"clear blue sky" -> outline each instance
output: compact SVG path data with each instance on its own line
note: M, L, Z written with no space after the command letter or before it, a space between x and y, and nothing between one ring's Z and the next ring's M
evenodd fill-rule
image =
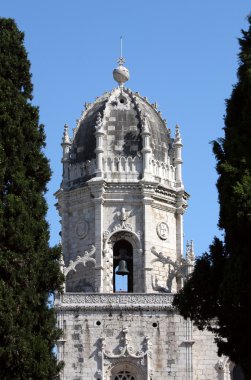
M251 0L154 0L130 0L124 1L106 0L49 0L38 1L30 0L0 0L0 16L14 18L21 30L25 32L25 43L31 63L34 88L34 104L39 105L41 122L45 125L47 140L46 153L50 160L53 173L47 196L49 208L48 217L51 230L51 245L59 241L59 219L54 207L55 201L53 194L59 187L61 179L61 139L65 122L73 129L85 103L94 101L95 97L100 95L116 86L111 74L119 54L119 36L123 35L126 64L130 71L131 78L127 85L130 89L148 97L151 102L157 101L161 111L173 133L176 122L180 124L184 146L183 155L184 162L183 173L186 189L190 194L189 208L185 217L185 241L193 239L197 255L203 253L211 242L214 235L219 233L217 229L218 215L215 162L209 142L222 136L223 118L225 110L225 99L229 97L233 86L236 82L238 43L237 38L241 36L240 29L247 29L246 17L251 11Z

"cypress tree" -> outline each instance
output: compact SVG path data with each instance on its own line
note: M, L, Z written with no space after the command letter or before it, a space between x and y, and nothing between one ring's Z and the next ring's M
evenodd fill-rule
M217 171L219 175L217 185L219 196L220 211L219 226L224 231L224 240L215 239L210 248L210 252L197 259L194 272L179 295L176 296L174 304L185 318L190 317L199 328L206 328L215 333L219 353L229 356L231 360L242 368L246 379L251 379L251 352L250 348L251 336L251 209L251 16L248 16L249 29L241 32L243 37L239 39L240 49L239 57L238 80L233 89L231 96L226 102L226 111L224 133L224 138L213 142L213 148L217 163Z
M51 249L48 244L49 234L48 225L45 218L47 207L44 196L51 173L47 159L44 154L45 140L44 127L39 122L39 109L32 105L32 87L30 71L30 65L24 45L24 34L18 30L14 20L10 19L0 18L0 378L4 380L15 379L38 380L55 379L59 370L59 366L53 353L53 346L60 333L55 326L55 314L53 308L48 307L48 294L60 289L62 278L57 261L60 253L58 248Z

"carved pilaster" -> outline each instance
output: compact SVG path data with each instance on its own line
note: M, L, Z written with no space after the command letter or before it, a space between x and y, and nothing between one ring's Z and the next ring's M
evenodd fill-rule
M104 187L104 181L102 180L92 179L94 180L89 181L88 186L89 184L92 200L94 204L94 217L95 222L94 224L95 234L95 238L96 258L95 285L95 292L103 292L103 253L102 255L103 248L103 205L104 201L103 197Z
M194 341L192 335L192 324L191 320L187 319L185 323L186 323L186 338L184 342L183 342L185 347L186 353L186 380L193 380L193 362L192 347L194 343Z
M176 185L179 189L179 187L183 187L182 178L182 162L183 164L182 157L182 147L183 147L181 139L180 130L179 126L177 124L176 126L176 130L174 143L175 157L174 161L176 169L175 174Z
M152 242L151 243L151 238L153 226L152 215L152 208L153 200L151 196L151 192L150 194L144 194L143 203L143 215L144 237L144 253L145 263L145 274L144 291L147 292L151 292L153 291L151 287L151 273L152 267L150 254Z

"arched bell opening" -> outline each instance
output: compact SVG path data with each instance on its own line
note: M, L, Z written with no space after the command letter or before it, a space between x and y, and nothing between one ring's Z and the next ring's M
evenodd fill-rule
M121 239L114 244L113 249L113 292L120 292L133 293L133 247L128 241Z

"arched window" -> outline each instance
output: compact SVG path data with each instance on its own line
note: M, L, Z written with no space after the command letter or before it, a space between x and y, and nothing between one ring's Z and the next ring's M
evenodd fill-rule
M121 371L114 375L113 380L137 380L135 376L133 375L128 371Z
M114 244L113 251L113 288L114 292L129 292L129 293L133 292L133 247L128 241L124 240L119 240Z

